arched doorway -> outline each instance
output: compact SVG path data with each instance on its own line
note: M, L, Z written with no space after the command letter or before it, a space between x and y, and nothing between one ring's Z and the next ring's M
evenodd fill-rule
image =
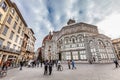
M99 62L98 61L98 57L96 49L95 43L92 39L89 43L90 47L90 52L92 53L88 53L91 55L89 55L90 59L92 62L93 63Z
M58 53L58 57L60 58L58 58L61 62L62 58L62 54L60 53Z

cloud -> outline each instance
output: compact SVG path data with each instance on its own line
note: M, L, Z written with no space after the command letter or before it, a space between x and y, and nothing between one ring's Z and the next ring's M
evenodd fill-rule
M105 19L98 23L97 22L97 26L99 26L100 30L102 30L102 32L100 31L102 34L103 32L102 28L103 29L105 29L104 35L105 34L113 38L117 38L120 37L119 32L120 34L119 28L120 24L119 20L120 22L120 13L115 13L117 12L113 13L112 14L105 17Z
M119 34L119 33L116 29L119 24L118 20L120 12L119 5L120 5L120 1L118 0L82 0L14 0L14 1L18 6L25 19L25 20L29 26L30 27L34 30L35 34L35 36L37 39L35 49L36 49L41 46L43 38L50 32L48 31L59 30L67 23L67 22L70 18L74 18L77 22L84 22L92 24L99 26L99 29L103 31L101 32L106 32L105 34L109 35L113 38L118 36ZM111 26L111 29L115 31L115 29L116 33L114 33L106 26ZM114 20L116 22L113 23L112 21ZM117 17L115 16L116 14L117 16ZM117 24L116 21L118 22ZM115 24L116 26L114 26ZM110 22L112 23L109 23Z
M28 1L30 0L15 0L15 1L24 17L25 21L27 22L28 26L32 28L35 33L35 37L37 38L35 45L35 51L39 46L40 48L43 39L48 33L49 31L53 31L54 28L53 27L51 23L48 19L47 17L48 13L48 11L46 5L44 1L40 0L36 2L37 1L32 0Z

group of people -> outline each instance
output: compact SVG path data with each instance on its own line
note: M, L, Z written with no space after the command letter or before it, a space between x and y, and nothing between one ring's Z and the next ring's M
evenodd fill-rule
M54 66L54 62L56 64L56 67L57 67L57 71L61 71L61 68L64 68L62 67L61 62L60 60L52 61L52 60L46 60L46 61L44 61L44 75L47 75L49 70L49 75L51 75L52 72L52 67ZM74 60L68 60L68 67L69 69L76 69L75 63ZM63 70L63 69L62 70Z
M41 62L41 68L42 66L42 62L38 61L40 60L35 60L23 61L21 60L19 63L20 69L21 71L23 66L29 67L33 67L31 68L35 67L39 67L39 66Z
M89 59L89 63L92 64L96 62L96 61L95 57L92 57L92 59Z
M5 61L4 63L3 61L2 70L7 70L10 65L10 62L9 61Z
M72 69L76 69L76 68L74 60L68 60L68 67L70 70L72 65Z
M38 61L40 60L29 60L28 63L28 67L37 67L35 66L39 67L40 62ZM42 65L41 64L41 66L42 66Z
M51 60L48 61L47 59L45 62L44 60L44 75L47 75L48 74L48 70L49 70L49 74L50 76L52 72L52 68L53 64Z
M9 66L10 67L15 67L15 63L16 62L12 61L6 60L8 61L5 61L1 63L2 67L2 70L7 70Z
M63 68L61 64L61 61L59 60L47 60L45 61L44 62L44 75L47 75L49 70L49 75L51 75L52 71L52 67L53 67L55 63L57 70L57 71L61 71L61 66L63 71Z

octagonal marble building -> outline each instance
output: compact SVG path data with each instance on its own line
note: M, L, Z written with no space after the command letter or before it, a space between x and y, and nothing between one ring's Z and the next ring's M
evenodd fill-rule
M106 36L103 34L99 34L97 27L93 25L81 22L80 23L76 23L75 20L70 19L67 23L67 25L63 27L60 31L55 31L51 32L43 39L42 46L42 54L44 55L43 58L45 59L56 60L56 59L64 61L69 60L84 61L88 62L101 63L106 63L113 62L114 59L116 59L116 57L113 46L111 40L112 39L107 36Z

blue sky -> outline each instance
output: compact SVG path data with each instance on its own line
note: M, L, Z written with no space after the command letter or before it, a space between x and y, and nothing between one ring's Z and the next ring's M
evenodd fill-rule
M55 31L59 30L64 26L65 26L67 22L70 18L73 19L73 18L78 22L84 22L96 25L98 26L100 33L105 34L113 39L113 38L117 38L120 37L120 32L118 28L119 28L120 24L120 0L11 0L14 1L16 3L22 14L26 22L30 28L32 28L35 33L35 37L37 38L35 45L35 50L39 47L41 46L43 38L51 31L55 30Z

